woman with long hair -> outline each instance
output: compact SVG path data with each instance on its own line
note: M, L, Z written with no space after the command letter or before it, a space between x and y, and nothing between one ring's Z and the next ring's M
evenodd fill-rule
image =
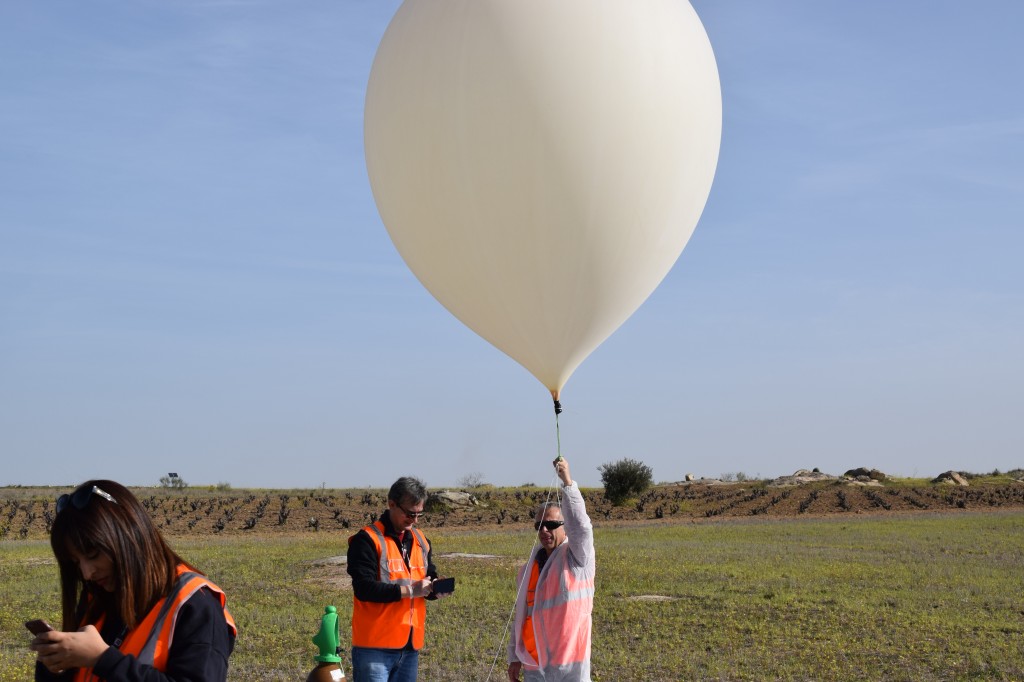
M225 593L171 549L140 502L127 488L110 480L90 480L58 499L50 543L61 573L62 629L38 634L30 645L37 654L36 681L67 680L78 682L160 682L178 680L193 682L224 682L237 630L225 604Z

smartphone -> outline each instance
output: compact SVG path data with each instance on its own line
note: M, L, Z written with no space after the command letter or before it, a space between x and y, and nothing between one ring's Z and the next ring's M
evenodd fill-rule
M49 631L53 631L54 629L47 621L40 619L25 621L25 627L35 635L39 635Z
M454 592L455 588L455 577L450 577L432 581L432 590L433 594L450 593Z

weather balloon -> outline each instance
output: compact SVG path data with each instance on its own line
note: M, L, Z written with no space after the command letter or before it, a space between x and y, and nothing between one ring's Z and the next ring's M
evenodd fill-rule
M464 324L529 370L556 397L579 364L635 311L666 276L692 234L710 192L721 139L721 93L713 51L700 20L686 0L404 0L387 29L374 59L365 104L365 153L370 182L380 215L400 255L429 292Z

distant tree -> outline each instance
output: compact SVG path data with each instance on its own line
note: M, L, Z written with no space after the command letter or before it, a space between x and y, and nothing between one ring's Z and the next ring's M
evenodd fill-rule
M639 461L627 458L613 463L607 463L598 467L605 490L606 497L616 506L621 504L631 497L642 494L651 486L653 479L653 472L651 468Z
M183 489L188 487L188 484L181 478L175 474L164 476L159 479L160 487L174 489Z
M457 485L466 488L479 488L485 484L485 478L483 473L478 471L467 473L457 480Z

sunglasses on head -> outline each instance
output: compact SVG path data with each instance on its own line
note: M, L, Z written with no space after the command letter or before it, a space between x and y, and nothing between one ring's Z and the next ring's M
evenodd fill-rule
M99 496L107 500L112 503L117 504L117 500L111 495L94 484L91 488L82 488L70 494L63 494L56 500L56 513L59 514L66 508L69 502L76 509L81 510L85 508L94 494Z
M535 530L539 531L541 527L542 527L549 531L553 531L563 525L565 521L559 520L546 520L541 522L535 522Z

